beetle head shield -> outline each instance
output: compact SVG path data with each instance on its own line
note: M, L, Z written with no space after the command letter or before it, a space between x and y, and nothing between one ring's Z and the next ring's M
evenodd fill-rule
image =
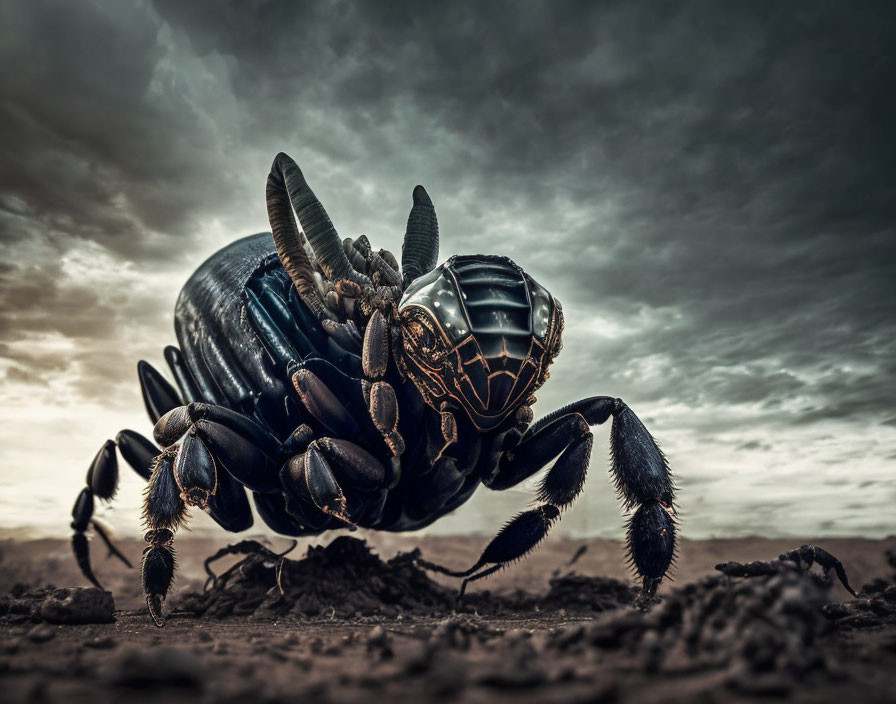
M399 304L398 317L402 332L402 345L396 352L400 367L416 386L429 405L438 410L445 404L463 409L479 430L492 430L513 411L528 401L531 395L547 378L547 367L559 350L562 321L560 306L553 297L506 257L478 255L455 257L410 283Z

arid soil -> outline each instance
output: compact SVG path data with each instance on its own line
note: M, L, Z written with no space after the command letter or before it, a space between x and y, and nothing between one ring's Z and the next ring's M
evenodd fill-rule
M301 542L281 566L268 555L228 556L212 564L216 579L205 592L203 561L227 542L187 538L178 540L178 582L166 605L169 615L164 629L154 627L142 603L138 572L106 558L100 542L93 542L95 571L111 595L85 587L64 540L0 542L0 701L16 702L253 701L364 702L368 701L661 702L832 701L896 702L896 540L825 540L818 543L842 560L859 597L854 599L838 584L830 585L788 563L774 563L770 574L745 579L725 577L712 568L719 562L773 561L781 553L809 541L756 539L683 541L674 581L663 584L660 601L643 610L634 605L637 590L625 568L621 546L615 541L551 539L525 561L471 586L463 601L455 600L457 580L421 571L409 553L418 547L425 559L459 569L473 564L487 538L469 536L446 538L370 534L359 539L345 535ZM137 565L142 544L123 540L121 548ZM286 539L271 539L266 545L277 553L290 546Z

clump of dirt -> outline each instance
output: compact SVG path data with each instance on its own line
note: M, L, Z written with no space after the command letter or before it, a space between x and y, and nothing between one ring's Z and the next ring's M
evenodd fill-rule
M633 602L638 590L618 580L569 574L551 579L549 593L536 596L521 590L508 595L493 595L487 591L477 592L457 601L456 591L435 582L413 562L417 553L402 553L387 561L381 560L362 540L342 535L325 547L310 547L302 560L275 559L271 553L250 555L219 576L207 592L186 594L174 610L218 618L234 615L251 615L257 618L280 618L287 616L310 618L322 616L337 619L371 616L393 617L406 613L422 616L443 616L454 611L474 611L485 615L512 612L561 611L576 614L590 614L617 609Z
M854 629L875 628L885 626L896 626L896 574L896 551L886 551L885 556L894 572L890 580L878 578L863 586L858 598L845 602L827 604L822 608L825 616L835 622L840 629ZM896 638L890 642L890 649L896 651Z
M24 585L19 585L8 595L0 596L0 617L6 617L7 622L14 623L35 622L44 621L57 624L76 624L109 623L114 621L115 604L111 593L100 589L78 587L61 589L50 586L41 589L29 590Z
M376 615L395 616L404 611L422 612L443 611L453 603L453 594L431 580L407 558L401 554L385 563L360 540L341 535L325 547L310 547L304 559L275 561L266 555L250 555L220 576L212 588L203 593L193 593L185 596L180 608L197 614L220 618L235 614L274 618L286 616L309 617L324 615L336 618Z
M896 587L881 579L872 584L873 593L864 593L849 601L830 604L827 594L832 584L822 576L781 560L764 563L752 578L735 579L722 575L708 577L669 593L647 614L631 610L609 614L587 625L562 630L553 635L548 647L562 651L598 650L623 654L645 673L680 674L704 671L721 673L728 686L741 692L763 695L787 695L808 673L819 672L839 677L841 652L828 636L837 629L874 627L896 622Z
M88 591L16 588L0 605L0 679L6 702L102 701L157 693L171 704L197 701L328 701L352 704L373 699L480 702L499 697L525 704L549 700L675 704L686 701L756 703L785 695L802 702L891 701L896 687L896 583L896 554L887 555L892 570L880 570L879 551L869 557L874 566L860 575L866 583L857 598L833 603L830 583L786 560L721 564L730 572L692 579L676 589L664 589L653 604L636 604L636 589L617 580L556 573L547 592L528 582L528 590L509 591L510 579L490 594L481 583L458 604L454 584L435 582L415 564L415 551L384 562L359 540L341 537L325 548L311 548L303 559L281 561L279 556L250 540L218 552L243 556L249 548L261 550L226 569L208 591L173 599L175 610L163 630L154 629L143 608L117 611L115 623L100 625L54 625L42 620L45 603L76 603ZM461 558L453 551L430 550L426 552L451 563ZM763 555L755 549L750 555L718 551L713 558ZM195 564L211 550L194 553Z

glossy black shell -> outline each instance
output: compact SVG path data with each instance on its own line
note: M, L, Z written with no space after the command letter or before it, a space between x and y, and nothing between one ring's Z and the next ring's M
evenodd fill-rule
M189 378L177 380L187 399L215 403L251 416L283 442L302 422L310 425L318 438L328 434L300 405L286 369L291 360L314 371L345 405L360 428L357 435L350 438L388 466L391 454L371 421L361 389L361 362L359 356L336 345L301 301L278 259L270 233L262 233L238 240L211 256L188 280L176 302L175 327L180 347L189 372ZM513 423L508 422L485 433L478 430L462 416L457 418L459 441L432 465L443 444L439 414L427 405L414 385L402 378L394 364L389 366L385 379L395 388L399 403L399 430L408 447L401 457L402 473L400 483L388 492L382 511L354 507L358 525L385 530L411 530L427 525L466 501L484 478L492 476L500 458L502 439ZM249 297L256 301L283 334L275 339L260 333L247 308ZM255 496L267 505L259 512L264 519L274 498ZM271 526L282 533L302 534L300 530L286 531L282 522ZM322 532L336 523L312 531ZM277 457L282 464L289 457Z

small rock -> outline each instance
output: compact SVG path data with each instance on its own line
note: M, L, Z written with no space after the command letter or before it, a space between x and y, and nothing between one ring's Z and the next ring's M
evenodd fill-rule
M103 637L95 636L94 638L84 641L83 644L86 647L99 650L105 650L115 648L117 643L112 637L108 636Z
M382 625L378 625L372 629L368 637L366 647L368 652L378 652L382 659L390 659L394 654L392 647L392 639Z
M29 631L26 636L31 641L37 643L43 643L52 640L56 635L56 629L47 624L39 624Z
M52 623L66 624L109 623L114 622L114 600L110 592L94 588L77 587L69 589L56 589L48 595L41 605L39 611L39 616L43 619Z

